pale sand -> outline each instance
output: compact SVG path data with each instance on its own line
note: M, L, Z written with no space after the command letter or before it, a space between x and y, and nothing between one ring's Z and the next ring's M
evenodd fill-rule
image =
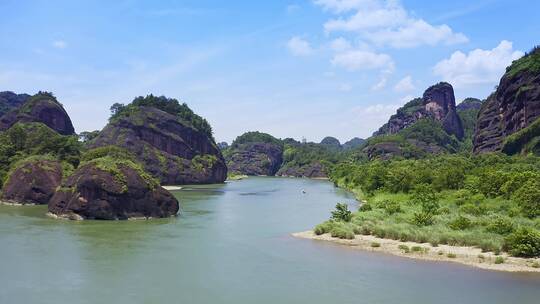
M354 240L347 240L331 237L330 234L317 235L312 231L292 233L293 237L322 241L327 241L344 245L350 246L355 249L369 251L385 253L408 258L432 261L454 262L474 267L490 270L512 272L540 272L540 268L535 268L531 266L535 262L540 264L540 259L530 259L511 257L504 253L500 254L504 259L504 264L494 264L497 257L493 252L483 253L479 248L442 245L434 247L429 244L422 244L411 242L403 242L394 240L378 238L370 235L356 235ZM411 251L407 253L397 247L404 244L410 248L414 246L419 246L423 249L420 253ZM380 247L373 247L374 242L380 244ZM448 257L447 254L454 254L455 258Z
M162 186L162 188L166 189L164 190L173 191L180 190L183 188L180 186Z
M15 206L34 206L37 204L31 203L24 203L12 202L4 201L0 201L0 205Z

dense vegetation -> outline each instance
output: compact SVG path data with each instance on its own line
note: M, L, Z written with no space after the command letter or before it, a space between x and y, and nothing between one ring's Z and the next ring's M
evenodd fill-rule
M80 156L81 144L76 136L62 136L41 123L17 123L5 132L0 133L0 178L2 182L5 181L7 174L12 166L18 162L31 156L40 155L48 155L63 162L67 162L75 167L79 164Z
M211 125L206 120L192 111L185 102L180 104L178 100L161 96L155 96L151 94L144 97L140 96L135 98L130 104L126 105L120 103L116 103L111 106L111 114L110 121L114 121L124 117L128 117L135 112L139 110L143 106L156 108L168 113L176 116L183 122L206 134L209 138L213 138Z
M335 236L345 238L353 238L355 234L369 234L384 238L389 238L406 241L429 242L435 245L440 244L476 246L486 251L500 252L507 251L513 255L527 257L540 256L540 159L534 156L524 157L512 157L501 154L489 154L478 156L456 155L446 155L417 160L398 160L345 163L335 166L331 173L331 179L338 185L352 190L367 201L348 221L333 219L316 227L316 233L331 233Z
M242 144L251 143L268 143L275 144L279 146L283 145L282 144L282 141L276 138L269 134L256 131L251 131L253 132L247 132L237 137L233 142L231 146L233 147L237 147Z
M532 73L540 72L540 46L537 46L531 50L531 51L521 58L513 62L512 65L507 68L506 73L507 76L512 77L518 74L519 72L527 70Z
M504 142L502 150L503 152L511 155L521 153L532 153L540 155L540 118L539 118L527 127L507 137Z
M318 162L324 165L325 167L331 164L335 164L341 160L344 154L340 151L336 150L335 146L322 144L290 142L285 145L283 159L283 168L296 167L301 167Z

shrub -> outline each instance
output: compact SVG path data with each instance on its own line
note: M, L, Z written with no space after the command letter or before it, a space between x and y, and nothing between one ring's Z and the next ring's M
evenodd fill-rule
M371 247L376 248L380 247L382 245L380 243L376 242L372 242L371 245Z
M364 212L373 210L373 209L372 205L366 202L364 203L362 203L359 209L359 211Z
M514 230L514 226L512 222L508 219L502 217L498 217L489 222L489 223L486 228L486 232L496 233L501 235L505 235L510 233Z
M420 184L415 187L411 197L413 203L419 205L429 205L433 202L437 202L437 198L434 190L432 186L428 184Z
M499 256L495 259L495 264L503 264L505 261L503 257Z
M411 250L414 252L418 252L423 251L423 247L419 246L415 246L411 247Z
M401 244L398 247L398 249L402 250L404 253L408 253L410 252L410 248L407 245Z
M469 228L473 225L471 220L469 218L459 215L461 216L459 216L453 220L448 224L449 228L453 229L454 230L464 230Z
M536 180L530 180L523 185L520 189L516 191L512 199L521 207L522 211L527 217L532 218L536 217L540 215L540 182Z
M332 212L332 219L336 221L350 222L352 218L352 213L348 208L347 204L342 203L338 203L336 206L336 210Z
M434 222L434 218L433 214L422 211L423 212L415 212L412 219L412 224L413 224L420 227L425 226L429 226L433 224Z
M458 256L456 254L452 253L448 253L447 256L449 258L455 258Z
M331 221L327 221L323 223L316 226L314 230L314 233L317 235L321 235L330 232L333 226L333 224Z
M400 204L396 201L385 201L384 204L384 210L385 210L387 214L391 215L402 212Z
M537 231L530 228L521 227L508 236L505 240L504 248L514 256L523 257L536 257L540 256L540 232Z
M537 262L533 262L531 266L531 267L536 268L540 268L540 263Z
M470 203L468 203L461 206L459 210L464 213L472 215L477 216L485 215L487 212L487 208L483 205L477 205Z
M343 225L337 225L333 227L330 232L331 236L334 237L342 239L354 239L355 237L354 232L349 228Z

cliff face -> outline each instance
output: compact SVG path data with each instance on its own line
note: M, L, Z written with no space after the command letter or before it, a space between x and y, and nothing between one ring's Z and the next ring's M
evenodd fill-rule
M56 100L54 96L48 93L39 93L29 98L21 105L12 109L1 117L0 118L0 130L6 130L18 122L24 123L35 122L40 122L62 135L71 135L75 134L74 128L72 124L71 120L62 105Z
M279 169L283 161L283 149L281 145L274 143L255 142L253 143L245 143L234 145L230 149L227 154L227 164L229 171L236 174L274 176Z
M505 141L509 136L530 126L540 117L540 49L537 48L529 54L513 63L502 78L496 92L491 95L481 108L478 118L477 126L474 138L474 153L480 153L498 151L503 150ZM531 138L536 136L540 136L540 134L530 134Z
M204 133L191 126L174 115L153 107L142 106L135 109L128 115L117 118L110 122L99 135L89 144L90 148L114 145L122 147L135 155L140 163L144 164L145 170L152 174L163 184L214 183L220 183L226 179L227 171L223 157L215 142Z
M463 127L460 119L457 113L453 87L447 83L440 83L427 89L421 98L413 100L398 110L396 114L390 118L389 122L375 132L374 136L394 134L412 125L422 118L432 118L441 123L445 131L449 134L455 135L458 139L462 139L464 135Z

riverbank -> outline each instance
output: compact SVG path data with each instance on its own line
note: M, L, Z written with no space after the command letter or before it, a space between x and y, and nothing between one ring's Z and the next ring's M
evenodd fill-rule
M540 273L540 259L530 259L511 257L504 253L497 255L492 252L482 252L480 248L443 245L435 247L427 243L403 242L395 240L379 238L371 235L357 235L351 240L335 238L329 234L317 235L312 231L292 233L294 237L319 241L331 242L343 245L349 246L353 249L391 254L397 256L420 260L458 263L469 266L489 270L511 272L535 272Z

